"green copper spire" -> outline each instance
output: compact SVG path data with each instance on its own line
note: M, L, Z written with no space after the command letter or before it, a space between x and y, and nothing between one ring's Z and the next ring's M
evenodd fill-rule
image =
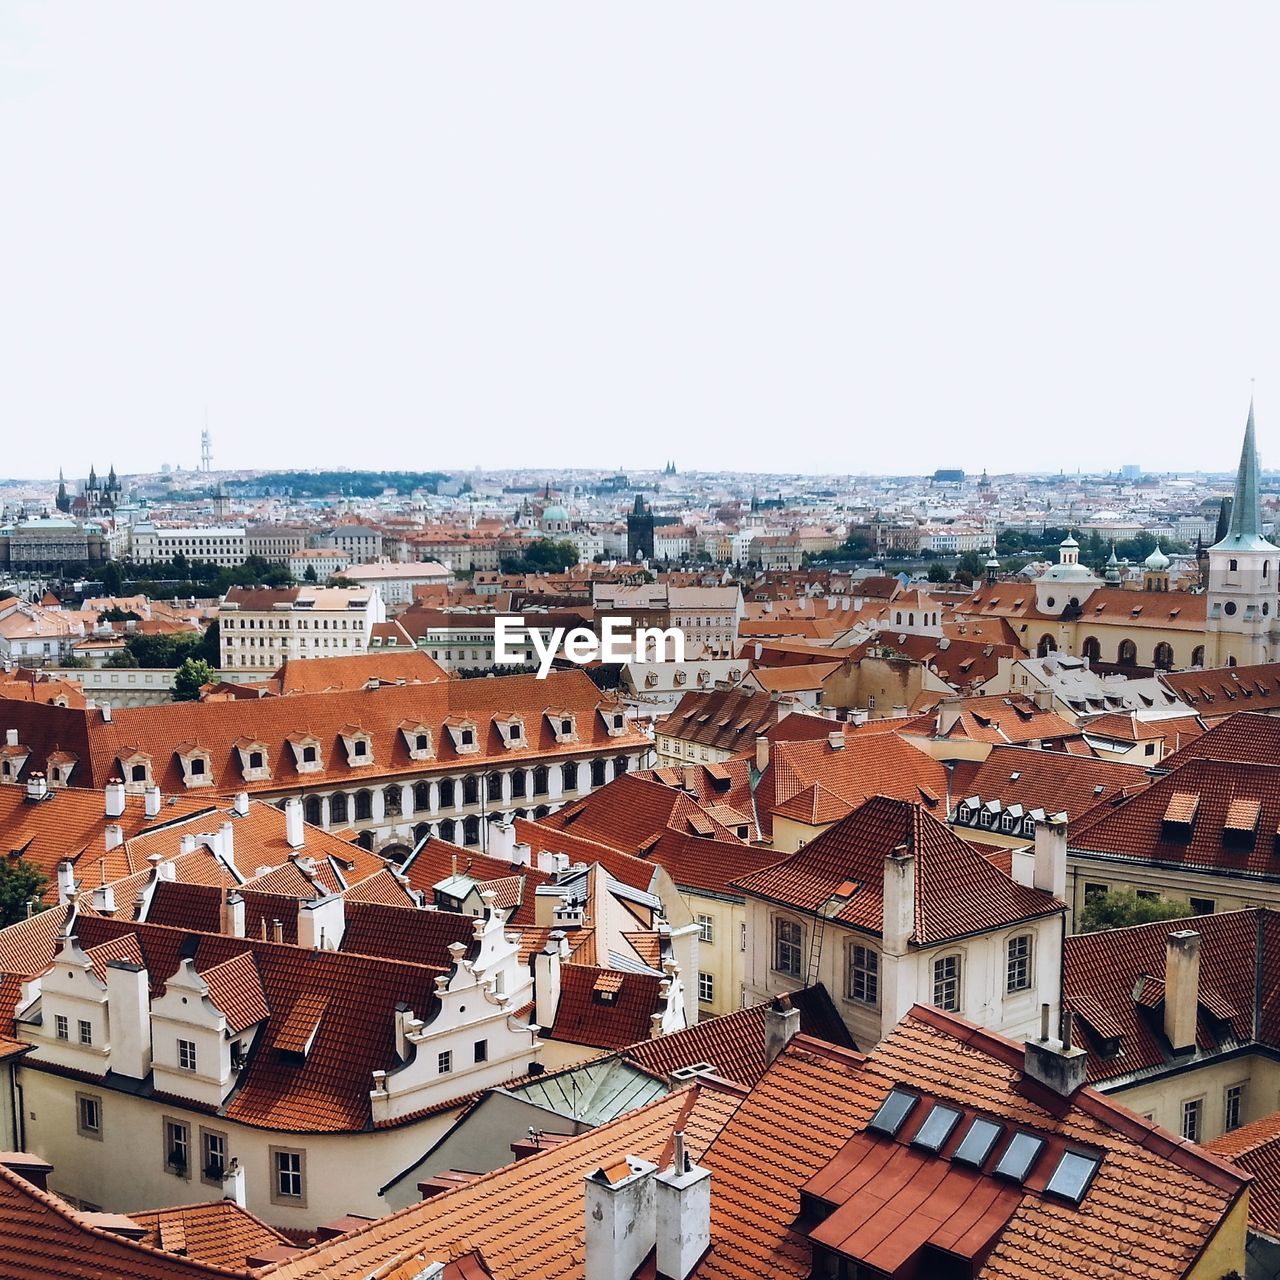
M1276 550L1274 546L1263 537L1262 532L1259 484L1259 462L1256 448L1254 406L1251 398L1245 434L1227 533L1214 547L1223 550Z

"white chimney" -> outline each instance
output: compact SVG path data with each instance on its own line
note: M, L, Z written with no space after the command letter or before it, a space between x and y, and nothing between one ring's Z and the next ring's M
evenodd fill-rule
M248 816L249 810L249 794L245 791L241 791L236 794L235 800L233 806L233 812L236 816L243 817Z
M244 937L246 932L245 901L239 893L233 890L222 900L220 914L220 932L227 936Z
M305 841L302 801L297 797L291 797L286 800L284 808L286 831L286 840L292 849L302 849Z
M337 950L341 943L345 929L345 900L339 893L324 898L299 902L297 917L297 941L299 946L314 949Z
M144 792L145 813L147 817L152 818L156 817L161 813L162 798L160 789L156 784L146 788Z
M283 943L284 939L283 924L281 920L276 919L272 921L271 933L272 935L272 941L278 943Z
M184 835L180 838L179 849L179 853L185 855L195 851L198 844L197 838L193 835Z
M799 1030L801 1017L799 1009L793 1006L789 996L784 994L775 998L766 1009L764 1015L764 1029L766 1064L771 1065Z
M1024 1042L1024 1074L1064 1097L1070 1097L1084 1084L1088 1059L1086 1052L1072 1045L1072 1011L1067 1007L1062 1008L1059 1036L1055 1042L1049 1035L1050 1005L1045 1003L1041 1005L1041 1033L1039 1039Z
M534 955L535 1019L539 1027L549 1030L554 1025L561 994L561 945L565 940L565 934L559 930L553 930L548 936L543 951Z
M843 730L836 730L829 733L828 738L828 744L831 750L842 750L845 745L845 738Z
M1047 817L1036 825L1034 840L1034 865L1033 882L1035 888L1048 892L1061 901L1066 898L1067 862L1067 814L1059 813Z
M711 1171L693 1165L685 1149L684 1132L675 1133L672 1167L654 1176L656 1249L656 1268L658 1275L674 1280L686 1280L710 1247Z
M172 859L160 860L156 865L156 873L157 879L172 882L176 881L176 868L175 863Z
M654 1245L656 1225L653 1175L657 1167L652 1163L629 1155L625 1160L617 1160L586 1175L585 1280L630 1280Z
M515 851L516 845L514 824L509 822L489 823L487 836L489 856L509 862L516 862Z
M112 722L112 708L109 703L104 703L101 707L103 722L108 723Z
M59 862L57 869L57 876L58 898L59 905L65 905L76 892L74 866L70 861L64 860Z
M46 798L49 793L47 778L43 773L37 772L29 776L26 786L26 795L28 800L35 801L40 801Z
M133 1079L143 1080L151 1071L151 1045L150 1004L148 974L145 968L121 959L108 960L105 968L107 991L108 1031L111 1071Z
M884 953L891 956L903 956L915 931L916 861L914 852L905 844L893 850L885 859L883 899L882 937Z
M514 842L512 850L511 861L527 867L532 865L532 849L530 844L526 842Z
M125 787L123 781L119 779L113 779L105 786L105 817L118 817L123 816L125 809Z
M124 835L122 826L116 823L108 823L104 829L104 845L107 852L123 844Z
M1169 933L1167 941L1164 992L1164 1033L1175 1053L1189 1052L1195 1049L1199 996L1199 975L1201 935L1192 929Z
M15 727L5 730L6 745L10 747L14 747L19 745L18 740L18 731Z
M116 904L113 885L103 885L92 891L91 900L92 908L100 914L108 916L115 914Z
M223 1193L223 1199L232 1201L243 1210L247 1207L244 1168L239 1164L238 1159L233 1157L224 1170L222 1181Z

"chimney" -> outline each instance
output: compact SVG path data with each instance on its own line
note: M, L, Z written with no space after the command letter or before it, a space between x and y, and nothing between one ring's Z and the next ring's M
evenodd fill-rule
M1049 893L1063 902L1066 897L1067 865L1067 816L1064 811L1047 817L1036 825L1034 840L1034 861L1033 886Z
M1038 1040L1026 1041L1024 1045L1024 1074L1061 1096L1070 1097L1084 1084L1087 1066L1087 1055L1084 1050L1072 1046L1072 1011L1066 1007L1062 1009L1059 1039L1055 1041L1049 1037L1050 1005L1045 1003L1041 1005L1041 1034Z
M757 771L762 773L768 768L770 760L770 742L766 735L757 735L755 739L755 766Z
M59 905L65 905L74 896L76 889L74 867L70 861L61 860L57 868L57 877L58 899Z
M543 951L534 955L535 1019L539 1027L549 1030L554 1025L561 993L561 944L566 940L563 931L554 930L548 936Z
M828 744L831 750L842 750L845 745L845 738L842 730L836 730L829 733L828 738Z
M144 1080L151 1070L151 1038L149 986L147 969L122 959L108 960L105 968L110 1051L110 1071L133 1079Z
M15 728L10 728L5 731L6 746L14 747L19 745L18 740L18 730Z
M801 1017L799 1009L793 1006L789 996L785 994L774 998L764 1013L764 1030L766 1065L771 1065L799 1030Z
M109 703L105 703L101 706L102 716L103 723L111 723L112 719L112 708Z
M234 847L234 826L230 821L226 821L221 826L218 836L217 848L222 859L229 869L235 870Z
M190 854L196 850L198 842L194 835L184 835L180 837L179 848L180 855Z
M245 901L237 891L233 890L226 895L221 904L220 917L220 932L226 936L246 937Z
M297 917L297 940L299 946L314 949L337 950L341 943L345 929L345 900L339 893L322 898L299 902Z
M160 814L162 801L160 789L156 784L146 788L144 792L145 813L148 818L154 818Z
M94 889L91 895L91 904L94 910L102 915L109 916L114 915L116 908L116 904L113 886L107 884Z
M1037 687L1032 694L1032 701L1037 710L1044 712L1052 711L1053 704L1053 690L1048 687Z
M46 798L49 793L47 778L43 773L37 772L29 776L26 786L26 796L28 800L37 802Z
M654 1176L656 1248L656 1268L658 1275L674 1280L686 1280L710 1246L711 1175L709 1170L694 1166L685 1149L684 1132L675 1133L672 1167Z
M106 851L110 851L123 843L124 839L123 827L116 823L111 823L104 826L104 846Z
M290 797L285 803L284 807L287 843L295 850L303 848L305 840L302 803L299 797Z
M1167 939L1164 990L1164 1033L1175 1053L1191 1052L1195 1049L1198 1006L1199 1000L1200 934L1193 930L1181 930L1169 934Z
M632 1156L614 1160L586 1175L585 1280L630 1280L654 1245L656 1228L653 1175L656 1169L655 1164Z
M515 854L515 828L513 823L507 822L489 823L487 835L487 851L490 857L510 862L517 861Z
M234 1156L224 1170L222 1181L223 1199L232 1201L243 1210L247 1207L244 1169Z
M910 846L904 843L893 850L885 859L882 916L882 945L887 956L904 956L915 931L916 897L916 857Z
M248 816L249 810L249 794L245 791L237 792L232 811L237 817L243 817Z
M105 798L105 816L110 818L123 816L125 809L125 787L122 779L114 778L106 785L104 794Z

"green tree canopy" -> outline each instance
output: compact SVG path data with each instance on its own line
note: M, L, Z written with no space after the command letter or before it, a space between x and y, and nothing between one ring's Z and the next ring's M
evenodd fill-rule
M20 858L0 858L0 928L25 918L27 914L27 903L34 898L38 898L46 883L46 878L35 866Z
M1158 897L1152 898L1139 897L1134 891L1121 890L1089 895L1077 924L1077 932L1089 932L1126 927L1158 921L1180 919L1190 914L1190 908L1182 903Z
M504 557L501 562L502 572L511 574L532 573L562 573L579 562L579 550L573 542L544 539L532 541L521 556Z
M208 663L201 659L187 657L176 671L173 687L173 701L198 701L201 686L212 681L214 673Z

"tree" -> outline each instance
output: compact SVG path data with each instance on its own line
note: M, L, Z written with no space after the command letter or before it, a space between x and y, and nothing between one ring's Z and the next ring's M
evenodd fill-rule
M942 564L938 562L933 562L928 566L927 575L927 580L931 583L945 583L950 581L951 575L947 568Z
M116 596L121 593L123 586L123 571L118 561L110 560L104 565L101 580L103 593L109 596Z
M970 550L961 554L957 562L957 570L955 576L957 580L966 581L970 584L982 575L985 569L986 557L979 552Z
M20 857L0 859L0 928L25 918L29 901L34 898L38 898L46 882L46 877L35 866Z
M200 659L186 658L179 667L175 675L173 690L174 701L198 701L201 687L213 680L213 672L208 663Z
M574 543L567 541L557 541L543 538L530 543L521 556L503 557L500 566L503 573L512 574L536 573L541 574L562 573L579 563L579 551Z
M140 665L138 660L127 646L126 641L126 648L111 653L105 661L104 666L108 668L136 668Z
M220 643L220 623L215 619L206 629L199 643L193 647L190 656L204 661L212 668L217 669L221 664Z
M141 615L132 610L126 610L114 605L100 612L98 616L98 623L134 621L141 621Z
M303 581L309 583L318 583L318 576L314 565L308 565L303 576Z
M1120 890L1088 895L1078 923L1078 932L1088 932L1127 927L1132 925L1183 918L1191 913L1187 905L1166 899L1139 897L1134 891Z

